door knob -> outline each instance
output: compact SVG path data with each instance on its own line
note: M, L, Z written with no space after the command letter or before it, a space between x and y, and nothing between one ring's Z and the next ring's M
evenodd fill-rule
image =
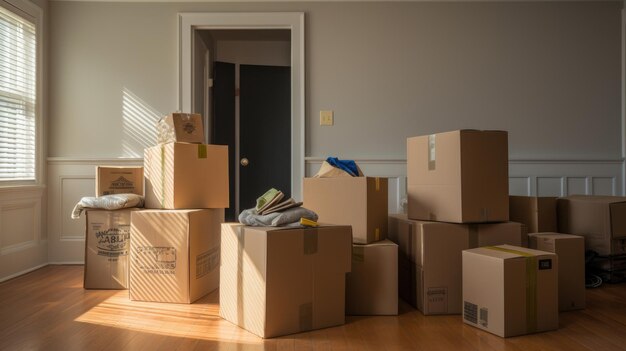
M248 159L244 157L245 158L241 158L240 162L241 166L245 167L248 166L249 162L249 160Z

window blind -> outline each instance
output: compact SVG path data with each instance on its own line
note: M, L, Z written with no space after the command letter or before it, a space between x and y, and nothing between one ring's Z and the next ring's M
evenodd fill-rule
M36 150L36 53L36 27L33 23L0 6L0 181L35 180Z

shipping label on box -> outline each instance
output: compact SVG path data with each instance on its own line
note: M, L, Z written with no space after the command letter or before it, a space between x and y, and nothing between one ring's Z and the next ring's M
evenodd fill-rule
M134 212L132 217L131 236L131 273L130 300L182 303L190 303L216 289L219 284L219 268L220 226L224 219L224 209L198 209L194 210L145 210Z
M127 193L140 195L144 196L144 178L143 167L139 166L135 166L131 167L127 166L120 167L114 166L96 166L96 181L95 179L96 188L95 192L97 196L116 194L122 194Z
M124 209L115 211L103 210L86 210L86 231L84 285L85 289L127 289L129 265L128 257L130 248L130 226L131 212L139 209Z
M408 217L412 219L462 223L471 223L508 221L508 136L506 131L491 131L462 130L450 132L407 138L407 181Z
M162 144L173 142L200 143L204 143L204 131L201 114L179 113L172 113L160 119L157 123L157 143Z

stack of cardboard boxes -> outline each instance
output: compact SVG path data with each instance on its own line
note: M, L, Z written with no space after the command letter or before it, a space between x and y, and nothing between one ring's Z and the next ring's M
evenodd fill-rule
M127 289L129 285L129 265L131 212L139 210L135 208L117 210L91 209L86 211L86 236L85 255L84 288L89 289ZM130 193L131 194L143 195L144 188L143 167L96 166L96 183L95 196Z
M626 274L626 197L610 196L588 196L576 195L558 199L558 225L560 233L569 233L583 236L586 249L592 251L599 256L592 260L592 268L594 272L602 276L604 280L615 281L623 280Z
M508 149L507 132L463 130L452 132L409 138L407 142L407 170L408 216L398 215L389 216L392 239L399 245L400 296L426 315L439 314L462 314L462 251L475 247L504 244L525 246L526 230L520 223L508 222Z
M352 270L346 277L346 315L398 315L397 269L398 245L387 239L388 227L388 180L382 177L352 177L305 178L303 184L303 198L304 206L316 212L321 223L328 223L348 225L352 226Z
M224 208L229 207L227 146L203 144L204 136L200 114L173 113L158 122L159 145L145 149L144 157L145 193L145 210L131 212L131 245L130 300L183 303L191 303L219 286L220 226L224 218Z

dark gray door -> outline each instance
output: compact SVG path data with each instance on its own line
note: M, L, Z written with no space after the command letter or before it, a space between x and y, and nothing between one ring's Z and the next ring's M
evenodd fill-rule
M214 67L212 135L212 144L229 145L230 208L226 209L225 217L227 221L236 221L238 214L235 209L235 200L236 168L239 168L239 210L255 207L256 198L272 187L283 191L286 197L291 196L291 73L290 67L248 65L240 65L239 134L239 158L248 160L246 167L236 161L236 137L235 108L236 104L235 65L231 63L215 62Z
M235 142L235 64L220 62L214 62L214 72L213 77L214 81L212 90L213 100L212 142L213 144L228 145L229 171L229 183L230 207L225 210L225 219L228 221L236 221L235 206L235 166L236 168Z
M280 190L285 194L286 198L291 196L291 90L290 67L265 66L253 65L240 65L240 158L248 161L246 166L240 165L240 210L255 207L256 198L272 187Z

